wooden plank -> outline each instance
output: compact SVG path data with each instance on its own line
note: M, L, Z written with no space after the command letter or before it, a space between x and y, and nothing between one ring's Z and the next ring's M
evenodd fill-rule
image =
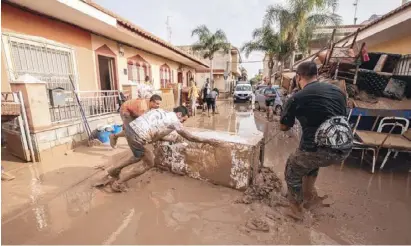
M386 61L388 57L388 55L386 54L382 54L384 55L381 55L375 67L374 66L374 71L377 72L381 72L383 67L384 67Z

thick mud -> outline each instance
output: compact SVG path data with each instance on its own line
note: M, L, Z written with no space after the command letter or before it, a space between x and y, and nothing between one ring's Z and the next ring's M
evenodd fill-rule
M271 201L279 197L278 194L280 194L282 190L282 182L274 172L271 168L263 167L255 178L254 182L251 186L247 188L242 197L237 200L238 203L249 204L254 203L252 202L259 201L268 204L273 204L278 201Z
M237 112L238 108L229 103L219 105L219 114L213 117L200 114L187 122L188 126L228 131L234 134L247 134L247 128L264 132L267 142L265 152L264 168L261 175L245 194L241 192L183 176L152 170L139 177L128 182L129 192L122 194L112 193L90 187L104 172L94 169L95 165L103 164L108 160L117 162L131 154L125 141L120 141L117 149L113 150L108 146L84 147L66 156L54 154L48 162L34 164L16 163L11 157L2 158L3 168L17 178L2 183L2 244L9 244L183 244L411 244L411 187L410 158L402 153L395 159L390 159L382 171L370 174L370 155L366 155L364 163L360 166L361 154L355 153L348 159L343 169L337 164L320 170L316 186L320 195L328 194L331 207L315 209L307 212L303 222L296 222L283 214L288 207L281 206L285 163L288 156L298 147L299 129L284 133L278 131L278 122L268 122L264 119L265 113L256 111ZM246 204L236 202L248 196Z

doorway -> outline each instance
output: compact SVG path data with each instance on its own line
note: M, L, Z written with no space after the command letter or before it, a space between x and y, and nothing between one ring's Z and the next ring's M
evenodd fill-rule
M178 78L178 83L181 83L182 85L183 81L183 76L182 72L178 72L178 76L177 74Z
M99 76L100 80L100 90L115 90L116 88L114 73L114 58L98 55Z

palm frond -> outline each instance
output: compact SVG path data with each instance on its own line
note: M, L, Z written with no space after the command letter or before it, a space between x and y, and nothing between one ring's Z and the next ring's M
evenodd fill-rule
M192 31L192 36L197 35L199 38L207 36L211 36L209 35L211 34L208 28L204 25L201 25L197 27Z
M267 52L268 49L261 44L261 43L253 41L248 41L250 42L246 42L241 48L241 52L245 52L245 56L248 58L251 53L257 51Z
M215 53L221 50L227 52L230 50L231 46L227 40L226 34L219 28L215 33L211 33L211 32L205 25L201 25L192 31L192 36L197 35L199 40L193 45L193 50L197 51L201 51L202 55L204 59L213 59Z
M332 13L316 13L307 17L306 22L306 26L311 26L309 27L314 28L318 26L327 25L339 25L341 22L341 17L337 15L333 15Z

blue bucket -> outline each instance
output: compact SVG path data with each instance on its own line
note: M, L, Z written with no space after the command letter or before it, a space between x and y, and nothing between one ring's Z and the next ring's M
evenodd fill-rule
M109 142L110 138L109 140L109 136L113 133L112 132L106 131L98 131L97 135L97 139L98 138L100 142L105 143Z
M122 125L114 125L113 128L114 129L113 133L116 134L121 132L123 128L122 129Z

